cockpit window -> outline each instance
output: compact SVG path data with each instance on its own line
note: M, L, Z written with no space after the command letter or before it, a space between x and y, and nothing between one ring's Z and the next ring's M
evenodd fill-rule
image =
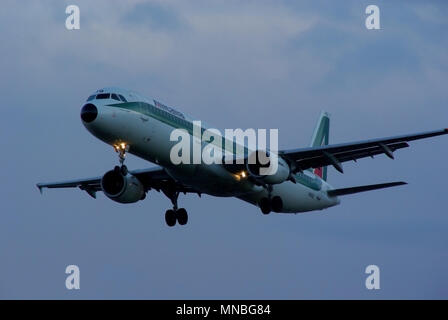
M115 100L120 101L119 96L118 98L117 94L112 93L111 96L111 98Z
M92 95L88 97L87 101L91 101L91 100L95 99L96 95Z
M98 94L96 97L96 99L109 99L110 97L110 93L104 93L102 94Z
M128 102L127 101L123 95L119 94L120 99L124 102Z

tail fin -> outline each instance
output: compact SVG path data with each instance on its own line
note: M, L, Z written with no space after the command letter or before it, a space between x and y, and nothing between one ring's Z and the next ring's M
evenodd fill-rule
M330 116L328 112L322 111L314 131L311 142L310 147L317 147L326 145L330 144L329 143ZM322 167L316 168L312 171L317 175L320 176L323 180L327 181L327 167Z

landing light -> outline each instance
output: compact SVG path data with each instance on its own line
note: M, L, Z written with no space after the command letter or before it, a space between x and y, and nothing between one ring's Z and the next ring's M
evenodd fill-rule
M115 148L118 152L118 150L122 150L127 151L128 147L129 147L127 143L123 142L119 142L121 143L117 143L112 146Z
M237 181L241 181L239 180L244 179L247 177L247 173L244 171L239 172L234 174L233 175Z
M121 153L126 153L129 149L129 145L125 142L118 142L120 143L113 144L113 147L116 152Z

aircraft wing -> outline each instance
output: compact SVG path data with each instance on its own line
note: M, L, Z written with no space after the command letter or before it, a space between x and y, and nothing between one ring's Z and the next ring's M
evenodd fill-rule
M297 149L280 151L279 155L288 160L293 166L295 172L312 168L317 168L329 165L333 165L336 169L342 173L343 169L341 163L352 160L355 161L360 158L369 157L380 154L384 154L393 159L393 152L398 149L405 148L409 146L407 142L436 136L448 134L448 129L424 132L415 134L404 135L398 136L347 143Z
M162 167L151 167L153 168L129 171L129 173L135 176L144 186L146 190L154 189L158 191L176 191L184 193L191 192L198 193L191 188L183 185L177 182L171 177L166 172ZM101 190L101 176L92 178L78 179L49 183L38 183L37 186L42 194L42 188L78 188L85 191L94 198L96 198L96 192Z

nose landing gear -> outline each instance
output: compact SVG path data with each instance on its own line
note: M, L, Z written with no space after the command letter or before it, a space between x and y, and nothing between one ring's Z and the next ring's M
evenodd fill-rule
M118 154L120 166L115 166L114 170L118 173L119 171L123 176L127 176L128 171L127 167L124 164L126 153L127 152L129 151L130 147L127 143L122 142L117 144L113 145L114 149Z

